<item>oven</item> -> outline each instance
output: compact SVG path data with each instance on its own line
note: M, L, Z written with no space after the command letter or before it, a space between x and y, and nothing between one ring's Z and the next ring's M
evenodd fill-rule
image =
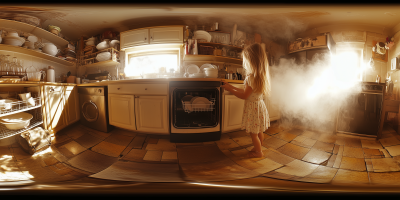
M361 91L350 94L348 98L342 104L339 109L337 121L337 132L342 133L361 136L372 137L374 138L378 136L379 129L382 110L384 84L377 83L371 82L363 82L361 86Z
M220 140L221 135L221 98L220 81L187 81L183 82L175 81L170 81L170 141L174 143L190 143L214 141Z

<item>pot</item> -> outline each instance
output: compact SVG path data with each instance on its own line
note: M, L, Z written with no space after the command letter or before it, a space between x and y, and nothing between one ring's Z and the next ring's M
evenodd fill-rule
M51 43L45 43L42 49L43 52L50 55L55 56L58 52L59 51L55 45Z

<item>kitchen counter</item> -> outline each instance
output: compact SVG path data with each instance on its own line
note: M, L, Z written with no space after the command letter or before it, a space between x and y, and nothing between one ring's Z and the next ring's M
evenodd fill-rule
M110 84L130 83L167 83L173 81L220 81L224 80L230 83L235 83L242 84L244 80L232 80L228 79L212 78L159 78L155 79L134 79L122 80L104 81L92 83L86 83L76 85L78 86L106 86Z
M74 83L57 83L53 82L35 81L27 81L9 80L0 80L0 84L14 84L31 85L46 85L63 86L72 86L77 85Z

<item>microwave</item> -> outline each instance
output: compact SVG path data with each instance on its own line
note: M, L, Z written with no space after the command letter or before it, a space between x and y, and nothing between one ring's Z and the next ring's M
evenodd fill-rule
M391 70L399 70L400 68L399 63L399 59L396 57L394 57L391 61Z

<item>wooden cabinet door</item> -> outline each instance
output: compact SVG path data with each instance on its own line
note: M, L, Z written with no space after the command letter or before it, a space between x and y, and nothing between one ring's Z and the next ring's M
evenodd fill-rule
M66 118L67 125L69 125L79 120L80 118L79 98L79 96L77 90L77 86L64 86L66 87L65 91L66 109L67 113Z
M183 43L183 27L162 27L158 28L151 28L150 31L150 44L157 44L176 43Z
M244 105L245 100L239 98L233 95L224 95L223 116L222 132L226 132L236 130L241 128L241 127Z
M155 133L162 133L169 134L168 121L168 111L167 96L140 96L137 98L135 98L135 109L137 130L139 131Z
M65 102L64 95L65 91L65 87L63 86L46 86L48 85L44 86L44 92L45 118L46 128L51 131L51 129L54 133L58 131L67 126L66 119Z
M123 50L127 48L132 47L139 45L144 45L149 44L149 29L140 29L138 30L134 30L120 33L120 44L121 50Z
M132 130L136 130L135 120L134 99L134 95L127 95L109 94L108 97L109 120L110 124L118 127L127 129Z
M270 120L270 121L274 121L280 119L280 113L278 105L272 103L269 98L265 97L267 98L264 98L264 101L266 105Z

